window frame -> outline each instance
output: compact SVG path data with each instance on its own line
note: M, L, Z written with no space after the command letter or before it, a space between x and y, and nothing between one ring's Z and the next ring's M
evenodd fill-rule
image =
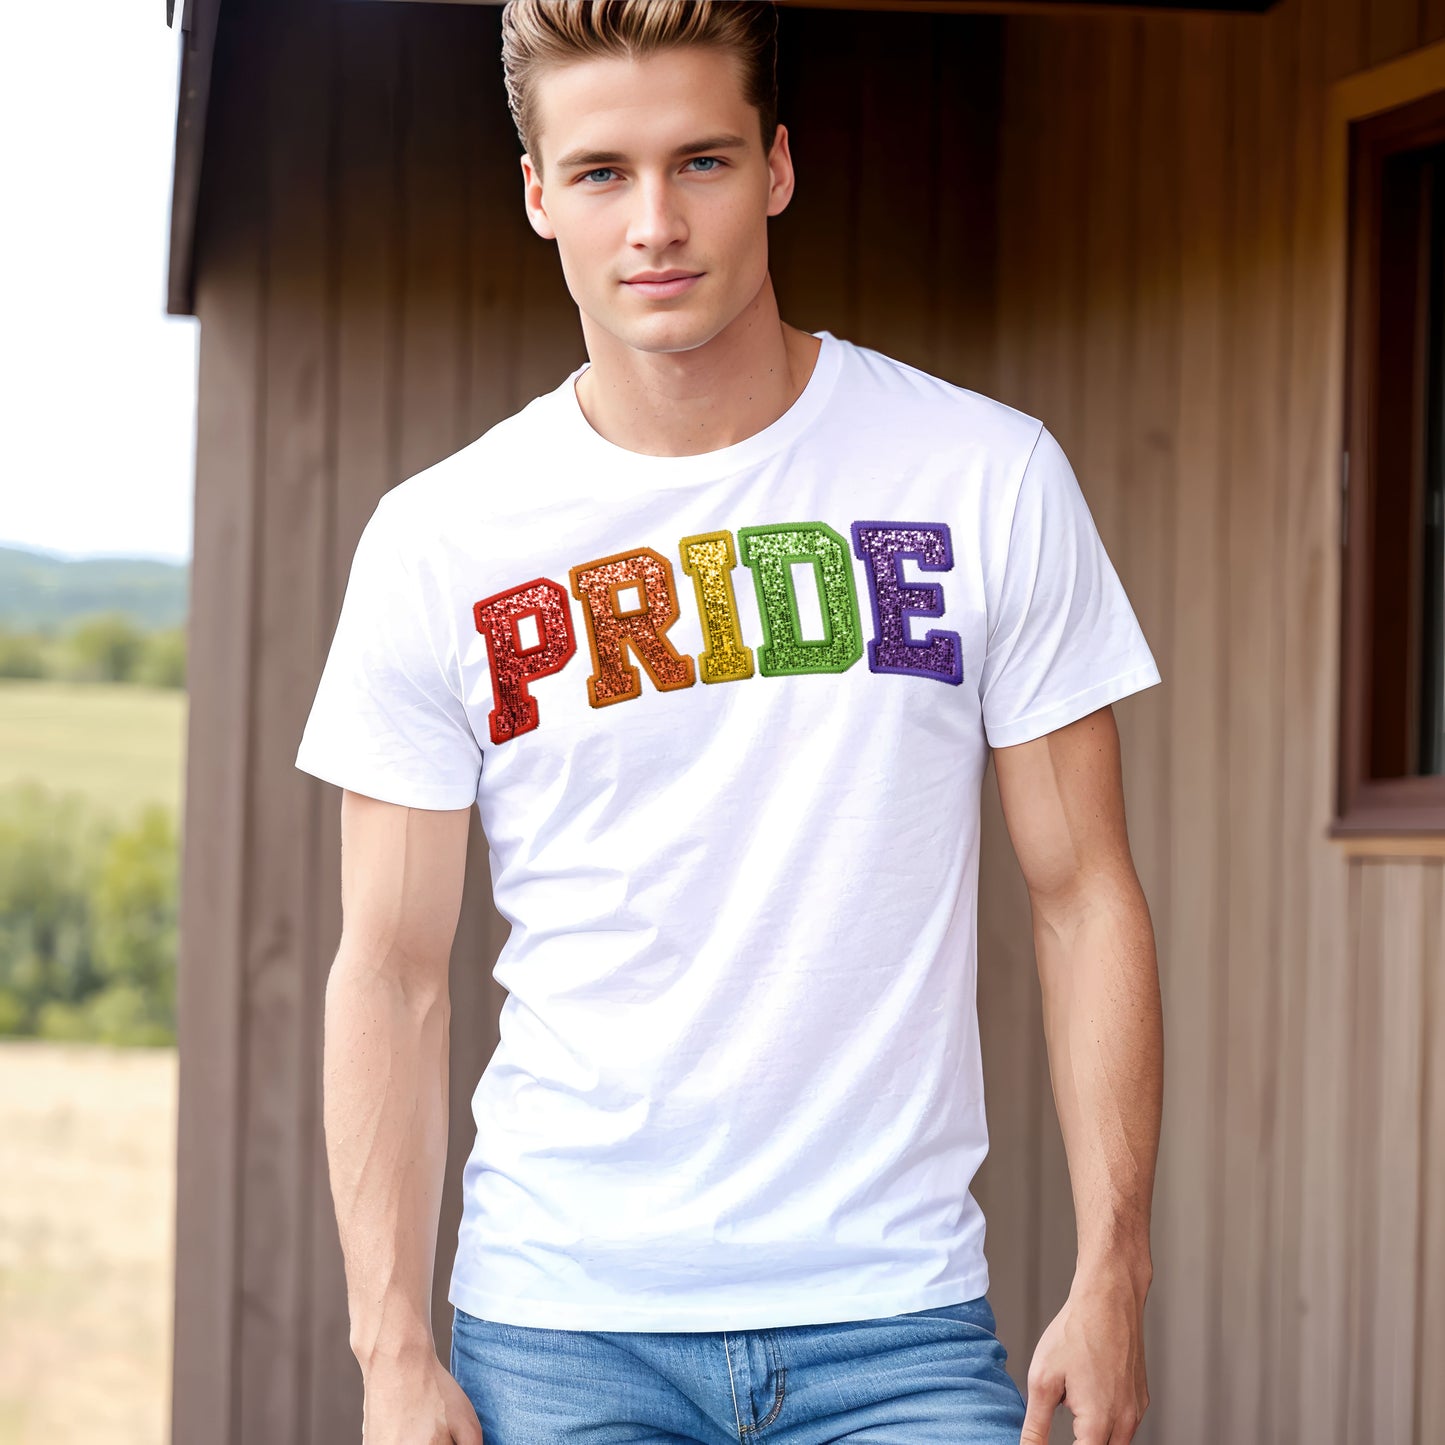
M1445 853L1445 775L1375 777L1371 765L1371 724L1376 705L1370 688L1375 664L1373 606L1378 590L1373 564L1376 519L1382 498L1376 482L1379 400L1375 362L1381 309L1376 267L1382 234L1378 223L1383 165L1390 155L1445 142L1445 42L1339 81L1330 90L1330 159L1333 165L1340 252L1336 269L1343 327L1336 391L1342 407L1338 425L1340 476L1340 595L1335 792L1328 835L1363 851ZM1417 426L1410 445L1417 450L1424 445L1423 426ZM1423 468L1423 458L1416 454L1411 465ZM1417 385L1414 404L1424 404Z

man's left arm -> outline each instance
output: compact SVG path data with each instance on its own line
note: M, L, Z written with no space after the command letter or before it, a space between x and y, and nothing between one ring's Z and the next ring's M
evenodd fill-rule
M1079 1445L1129 1445L1148 1402L1143 1345L1143 1308L1152 1276L1149 1225L1162 1102L1162 1020L1153 929L1127 840L1118 735L1110 706L1030 741L993 750L1004 818L1029 891L1052 1086L1067 1155L1077 1226L1077 1262L1070 1295L1037 1344L1028 1375L1028 1413L1020 1445L1046 1445L1056 1404L1068 1405Z

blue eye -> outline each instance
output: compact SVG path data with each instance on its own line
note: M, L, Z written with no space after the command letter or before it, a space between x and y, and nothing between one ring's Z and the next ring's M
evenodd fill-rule
M699 173L712 174L718 169L725 167L726 163L722 158L714 156L702 156L691 159L687 164L692 165L700 163L706 168ZM603 166L580 174L576 179L580 182L593 182L594 177L614 178L617 173L614 168ZM604 180L595 184L606 184Z

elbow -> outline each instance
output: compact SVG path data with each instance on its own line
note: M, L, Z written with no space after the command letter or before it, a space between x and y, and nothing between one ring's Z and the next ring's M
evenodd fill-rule
M429 1014L438 1008L446 1009L449 999L449 955L439 957L434 951L410 949L400 940L359 940L350 938L344 933L327 978L326 994L329 999L334 990L365 991L383 989L395 995L408 1012L419 1015Z

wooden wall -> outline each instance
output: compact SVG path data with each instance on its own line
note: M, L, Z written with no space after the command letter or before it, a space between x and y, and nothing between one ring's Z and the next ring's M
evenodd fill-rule
M1402 0L1288 0L1265 17L1007 19L1001 128L996 394L1048 418L1070 454L1160 663L1165 685L1120 706L1131 839L1156 926L1166 1009L1166 1120L1158 1186L1148 1353L1154 1402L1141 1441L1400 1445L1445 1437L1445 862L1351 857L1325 838L1331 799L1338 612L1338 357L1343 321L1335 269L1342 230L1326 184L1326 88L1332 80L1445 36L1445 6ZM1018 1022L1038 1012L1020 884L1005 840L987 855L984 878L989 1111L996 1144L983 1183L1002 1330L1025 1353L1067 1292L1072 1263L1072 1212L1040 1033Z
M801 189L774 229L774 276L787 319L873 345L1044 416L1066 445L1164 671L1165 686L1121 704L1131 835L1158 931L1168 1019L1168 1114L1159 1188L1149 1355L1155 1403L1141 1438L1178 1445L1426 1441L1445 1428L1438 1359L1445 1358L1445 909L1440 862L1349 861L1324 839L1332 755L1336 561L1330 346L1337 343L1321 153L1324 81L1445 33L1443 1L1288 0L1266 19L786 14L782 80ZM337 793L291 766L360 528L379 494L551 386L584 355L555 254L524 222L516 142L501 98L494 7L226 0L197 239L197 310L202 326L181 981L181 1060L174 1439L290 1445L359 1439L360 1409L319 1114L322 990L339 931ZM1066 1293L1073 1248L1067 1177L1049 1096L1026 909L989 776L980 980L993 1150L981 1181L1000 1326L1021 1379L1035 1338ZM452 973L452 1144L436 1274L436 1329L442 1351L471 1089L494 1044L499 993L488 974L504 931L486 896L485 844L473 819L471 881Z
M222 9L197 245L196 309L201 328L186 830L181 923L179 1155L173 1439L233 1445L348 1445L361 1437L360 1377L349 1351L344 1281L327 1179L320 1111L321 1020L325 980L339 934L339 794L294 770L294 753L331 635L356 539L379 494L550 388L586 354L553 247L533 235L522 211L519 148L502 100L496 8L299 0L228 0ZM799 34L786 82L819 118L793 151L818 179L777 226L775 264L796 324L883 336L903 354L929 344L952 375L979 376L990 352L989 210L997 23L789 15ZM506 929L489 904L484 840L474 816L468 890L451 975L451 1144L435 1280L434 1326L444 1356L451 1319L445 1295L460 1213L460 1171L473 1136L469 1096L494 1045L501 994L489 973ZM888 148L917 145L936 158L946 136L963 180L919 204L924 227L901 240L889 213ZM858 97L857 107L834 104L839 85ZM865 142L864 163L838 159Z

